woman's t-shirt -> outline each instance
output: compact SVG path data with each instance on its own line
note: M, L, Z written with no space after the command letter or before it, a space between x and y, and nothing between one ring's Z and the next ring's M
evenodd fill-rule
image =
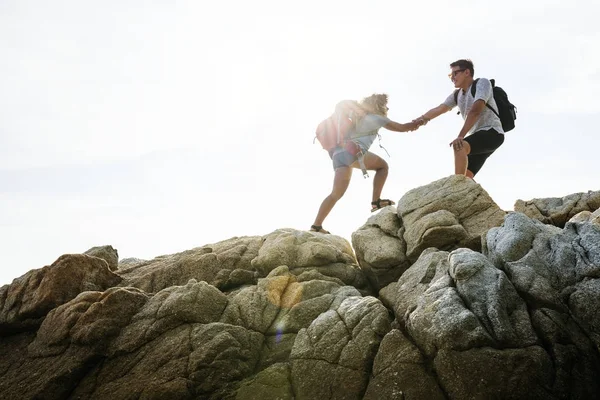
M359 145L364 152L368 151L370 147L375 140L378 134L378 130L382 127L388 124L391 120L385 116L374 114L366 114L351 131L349 134L350 139L354 142Z

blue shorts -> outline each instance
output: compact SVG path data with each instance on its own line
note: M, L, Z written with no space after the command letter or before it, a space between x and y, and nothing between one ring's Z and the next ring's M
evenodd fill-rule
M359 159L358 158L357 156L352 154L345 150L343 150L338 153L334 155L333 155L332 159L333 163L333 169L335 170L340 167L349 166Z

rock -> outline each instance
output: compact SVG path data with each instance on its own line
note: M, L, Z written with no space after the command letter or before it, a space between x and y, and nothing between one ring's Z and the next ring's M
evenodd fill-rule
M577 222L581 223L588 222L596 225L600 225L600 208L593 212L587 211L582 211L573 216L569 221L570 222Z
M570 217L562 228L547 224L519 212L501 213L477 184L462 177L450 177L403 197L397 210L389 206L375 214L352 236L357 258L348 242L340 237L282 228L263 236L239 237L150 260L120 260L109 246L91 249L89 254L64 255L51 266L32 271L0 289L0 396L18 399L95 399L118 398L194 399L317 398L372 399L418 398L444 399L481 398L582 399L599 398L600 386L600 233L596 211L584 210ZM480 237L481 253L473 248Z
M553 373L552 361L546 352L539 345L527 348L511 349L474 348L466 351L446 350L441 350L434 360L434 367L440 384L445 390L449 398L456 399L472 398L479 399L505 398L524 399L556 399L551 390Z
M102 291L118 284L122 279L110 270L107 262L99 258L81 254L68 254L60 257L51 265L27 273L11 283L0 288L0 336L16 331L38 328L48 312L57 307L68 302L79 294L86 291Z
M137 265L148 262L145 260L133 257L129 257L131 258L126 258L119 261L118 267L120 268L137 266Z
M242 384L238 390L235 399L240 400L271 399L290 400L295 399L290 380L291 377L289 367L287 363L282 363L273 365L267 369L260 372L250 379Z
M287 266L291 272L298 275L310 271L316 271L323 275L339 279L346 284L354 286L364 291L369 290L365 275L358 265L351 246L345 239L335 235L327 234L327 235L289 229L279 229L264 237L264 242L260 248L257 257L253 259L251 263L252 267L258 271L261 276L266 276L274 269L283 265Z
M191 279L198 281L204 281L220 289L225 290L248 284L255 284L259 276L256 270L251 265L252 259L256 257L263 240L259 235L254 237L235 237L215 244L203 246L175 254L160 256L147 262L124 264L120 265L119 274L123 279L122 286L131 286L136 287L148 293L155 293L169 287L185 285Z
M436 377L429 372L426 360L419 351L419 349L404 336L401 331L394 329L384 337L374 362L372 377L364 397L365 400L393 399L409 398L422 399L447 399L442 389L438 384Z
M600 208L600 191L589 191L586 193L576 193L560 198L556 197L552 198L546 198L534 199L526 201L522 200L517 200L513 210L524 214L531 218L536 219L546 224L554 225L562 228L570 218L583 211L593 212Z
M441 250L451 250L462 247L470 248L477 251L481 249L481 238L491 227L501 226L505 214L491 198L483 188L472 180L461 175L453 175L434 182L428 185L413 189L406 193L398 202L398 214L403 222L405 229L404 236L407 246L406 254L409 260L416 261L423 250L429 247L435 247Z
M100 258L104 260L108 263L109 269L112 271L116 271L118 268L118 253L116 249L109 245L104 246L100 246L94 247L90 249L83 253L84 254Z
M250 284L256 284L259 277L265 277L275 268L285 265L295 274L300 275L305 272L315 271L360 288L366 293L370 290L364 274L358 266L351 247L345 239L332 235L325 235L289 229L281 229L262 237L258 236L235 238L171 255L161 256L149 261L120 266L119 274L123 279L122 286L133 286L148 292L157 292L170 286L184 285L191 279L206 282L222 290L230 290Z
M484 245L484 253L496 267L504 270L521 297L527 300L533 327L543 339L553 357L556 378L553 391L567 397L585 398L599 391L598 378L600 371L597 350L600 346L600 326L596 317L596 311L600 306L599 288L600 268L600 227L590 222L568 222L563 229L548 225L519 213L510 213L501 227L491 229L488 233ZM572 365L577 365L575 373Z
M428 357L433 357L440 349L463 351L471 348L482 347L496 347L498 343L478 318L477 314L471 310L464 304L452 278L447 274L442 276L427 288L402 318L407 332L424 354Z
M297 398L329 398L328 393L336 393L337 398L360 399L367 386L371 364L381 340L390 328L387 312L379 301L371 297L350 297L343 301L336 310L331 310L319 315L308 328L299 331L290 355L291 369L291 379Z
M337 263L356 264L352 249L347 241L339 236L331 235L316 234L311 232L288 229L280 229L266 236L257 256L251 263L266 276L271 270L281 265L286 265L291 269L327 265Z
M574 290L576 285L586 279L600 277L600 229L597 225L589 223L569 223L562 229L541 223L520 213L510 213L502 227L492 229L488 232L484 247L484 253L497 268L506 271L517 291L527 296L538 305L566 311L568 295Z
M378 290L397 280L411 264L406 255L406 243L403 237L404 230L394 207L386 207L367 220L366 224L352 234L352 243L360 266L370 281L373 287Z
M147 301L147 295L135 288L111 288L105 292L89 291L81 294L71 301L56 308L50 312L38 331L37 336L28 349L30 355L38 357L61 354L72 344L86 346L103 351L114 337L118 336L122 328L128 325L132 318Z
M527 306L503 271L499 270L482 254L466 249L458 249L449 254L449 260L450 265L449 274L453 279L457 291L462 301L469 310L473 312L486 331L501 348L522 348L537 345L537 337L531 324Z
M380 297L383 303L389 308L393 310L398 319L402 319L408 312L413 310L421 297L429 287L434 285L439 281L447 279L449 266L447 252L439 251L433 247L424 251L416 262L402 275L398 281L391 284L384 288L380 292Z

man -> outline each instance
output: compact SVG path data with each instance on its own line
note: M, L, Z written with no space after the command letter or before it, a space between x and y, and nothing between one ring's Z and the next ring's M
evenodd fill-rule
M443 103L427 112L414 121L422 126L432 119L450 110L458 105L461 114L465 121L457 137L449 145L453 147L455 162L455 174L462 174L472 178L476 175L490 155L501 146L504 140L504 133L500 119L492 110L487 107L486 103L497 112L498 108L494 99L492 86L489 80L484 78L479 78L476 84L475 97L471 93L471 87L474 82L474 67L472 61L467 59L461 59L450 64L451 72L449 76L457 89L447 97Z

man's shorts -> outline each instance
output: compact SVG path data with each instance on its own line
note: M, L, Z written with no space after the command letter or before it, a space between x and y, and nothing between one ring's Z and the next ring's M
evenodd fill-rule
M474 177L482 167L489 156L494 153L494 151L502 145L504 141L504 134L498 132L493 129L485 130L478 131L464 138L464 141L468 142L471 148L471 150L468 156L468 170L472 172Z

